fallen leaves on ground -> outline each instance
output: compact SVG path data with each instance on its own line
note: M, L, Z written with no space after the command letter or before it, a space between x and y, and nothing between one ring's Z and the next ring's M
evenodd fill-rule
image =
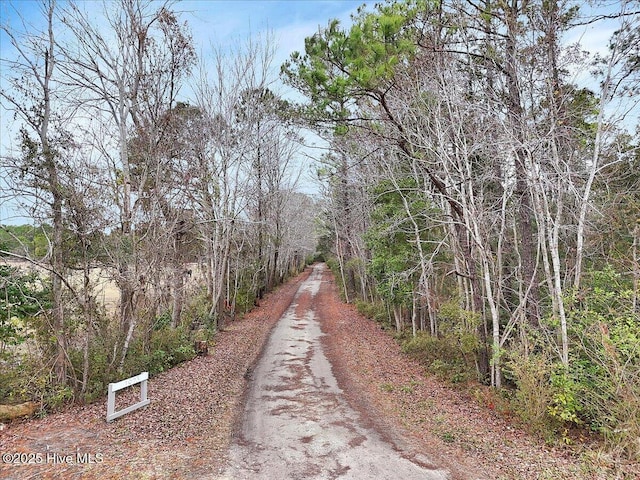
M257 359L272 328L291 302L299 285L309 274L309 269L299 277L268 295L261 302L261 306L228 326L216 335L214 345L209 347L209 356L198 357L150 379L148 385L149 405L106 424L106 400L82 407L74 406L44 418L13 422L0 431L0 453L13 455L16 463L0 463L0 479L147 479L195 479L221 472L225 465L227 451L247 381L247 373ZM138 402L139 392L135 387L117 393L118 408Z
M322 327L328 356L340 383L351 402L373 422L379 424L381 429L391 431L397 428L396 437L409 437L419 450L441 466L449 467L455 479L522 480L556 479L569 480L615 480L640 478L640 465L615 461L596 450L550 446L530 435L489 408L482 406L466 391L453 388L426 374L425 370L418 362L403 354L397 342L375 322L364 317L351 305L345 305L334 300L339 295L332 280L328 280L332 285L331 291L321 289L320 315L324 320Z
M149 380L148 395L152 404L109 423L105 423L106 401L83 407L74 407L41 419L13 422L0 431L0 453L53 455L50 462L22 465L0 464L0 479L197 479L222 473L235 422L240 411L249 371L259 355L272 328L291 302L301 281L309 274L305 274L267 296L256 310L230 325L217 335L209 356L197 358ZM449 387L427 375L419 364L402 353L392 337L374 322L363 317L351 306L340 302L331 274L327 272L315 303L323 322L324 344L336 376L350 403L363 413L363 421L375 424L386 438L404 450L407 438L415 460L437 463L450 469L454 479L520 480L555 479L571 480L640 478L640 466L619 464L617 474L609 469L612 460L600 452L550 447L502 418L493 410L482 406L467 393ZM54 460L77 453L94 462L79 464ZM137 402L136 391L128 389L118 394L123 405Z

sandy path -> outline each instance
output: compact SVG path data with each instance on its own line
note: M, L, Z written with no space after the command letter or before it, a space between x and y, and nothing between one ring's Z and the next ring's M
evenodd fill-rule
M239 435L230 452L230 466L223 478L232 479L377 479L433 480L448 478L447 472L433 468L428 458L407 454L385 439L361 414L349 405L332 372L332 366L324 352L321 340L323 335L320 326L321 319L314 308L316 294L323 286L322 276L326 266L316 265L312 274L300 287L293 301L276 326L258 363L252 373Z

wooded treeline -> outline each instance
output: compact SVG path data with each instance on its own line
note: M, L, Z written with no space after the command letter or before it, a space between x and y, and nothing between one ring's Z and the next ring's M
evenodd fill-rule
M307 121L331 143L332 151L323 160L321 171L327 181L325 249L333 255L345 298L403 333L405 350L420 357L431 370L457 382L472 377L504 390L516 411L534 430L557 430L577 423L604 434L614 447L637 458L640 453L640 263L640 162L638 112L640 69L640 2L622 0L599 16L583 2L516 0L405 0L362 8L349 27L333 21L306 40L305 52L294 54L282 70L287 81L308 99L300 108ZM614 24L606 52L593 56L570 43L572 36L589 24L601 25L605 20Z
M238 41L231 47L212 47L198 58L187 24L170 3L141 0L86 2L43 0L40 4L42 30L30 24L33 19L0 26L14 49L3 48L1 102L13 114L20 131L13 148L5 148L0 165L3 207L35 225L39 245L20 245L20 228L4 227L3 257L24 260L39 268L36 278L10 266L3 267L0 306L0 352L3 364L1 398L11 401L32 398L53 405L72 396L78 400L104 394L106 382L145 370L158 372L193 355L193 339L206 339L238 313L247 312L262 295L300 269L315 250L314 215L315 201L296 190L299 174L299 129L291 120L291 109L274 88L273 59L276 43L269 35ZM108 274L120 293L116 312L107 311L97 298L95 269ZM31 302L38 308L23 311L19 305ZM197 275L203 280L195 284L186 280Z
M431 371L454 381L474 379L500 389L514 410L533 430L559 432L575 424L602 433L614 450L637 459L640 453L640 155L638 115L640 92L640 2L589 2L553 0L401 0L361 9L348 27L333 20L306 41L305 52L294 54L282 68L282 79L308 99L296 106L279 96L272 76L275 42L268 35L197 55L187 25L171 3L130 0L85 3L42 1L43 30L26 24L0 26L14 46L12 57L2 59L2 106L13 112L20 127L15 149L2 156L2 200L41 227L27 249L5 241L3 255L23 258L48 272L49 281L4 266L0 272L0 361L4 362L0 395L11 400L36 395L54 402L103 394L105 381L144 369L158 371L192 355L193 331L208 335L300 266L315 249L314 220L317 204L296 191L296 159L302 127L311 128L329 144L318 171L326 186L321 246L341 281L344 298L397 331L405 350L421 359ZM570 41L588 25L601 25L612 32L606 51L591 55ZM108 270L120 293L117 312L107 312L96 299L94 268ZM202 291L187 292L186 279L194 262L203 278ZM12 344L19 344L32 350L25 355ZM99 23L90 8L101 8Z

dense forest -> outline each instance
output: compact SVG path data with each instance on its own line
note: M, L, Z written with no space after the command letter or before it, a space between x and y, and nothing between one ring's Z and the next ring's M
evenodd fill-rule
M275 44L269 34L234 44L233 50L213 47L204 58L197 58L188 24L167 3L132 0L101 3L40 1L40 32L30 24L34 19L0 26L13 49L2 61L3 88L0 92L3 108L14 115L17 134L11 149L4 145L1 164L1 200L10 222L0 227L1 273L0 324L0 400L15 402L31 399L41 402L46 410L71 400L90 400L104 394L107 383L147 369L153 374L194 356L194 340L209 340L225 323L253 307L262 296L311 260L317 244L314 224L318 201L298 191L300 128L292 119L292 107L273 89ZM105 283L118 294L115 306L103 302ZM10 224L28 218L30 226ZM100 6L100 16L90 9ZM188 86L189 95L179 93Z
M330 142L332 149L321 161L326 185L326 245L334 252L333 268L342 280L344 298L398 332L404 350L424 362L430 371L456 383L474 379L501 390L515 413L533 430L545 435L578 426L601 433L611 446L638 458L640 431L640 127L638 120L640 68L640 2L622 1L599 16L585 4L561 1L413 1L383 3L372 9L362 8L347 28L334 21L306 40L304 53L294 54L282 70L285 80L308 98L299 113ZM566 41L578 27L606 20L616 20L606 53L593 56Z
M492 386L531 430L546 436L578 427L600 433L613 452L640 457L640 195L640 2L589 2L554 0L401 0L361 8L348 25L331 20L282 66L280 80L305 100L295 101L276 92L270 73L275 43L268 35L202 59L195 54L187 24L167 6L136 0L118 0L119 8L105 10L108 25L94 26L88 13L75 3L42 3L47 26L42 32L6 30L16 48L16 58L3 59L9 86L0 95L20 124L18 154L2 156L2 199L20 206L40 229L4 227L0 242L4 257L25 260L48 273L39 276L2 266L0 352L6 365L0 398L28 397L46 390L49 400L98 396L110 378L145 367L158 371L193 354L190 342L196 334L208 337L319 252L339 278L344 299L395 332L405 351L425 363L430 372L457 383L475 381ZM324 191L320 202L297 192L294 160L309 131L327 141L327 153L316 161ZM605 52L590 54L568 40L580 27L614 23ZM108 270L121 299L113 312L96 301L93 268ZM30 362L21 358L14 344L32 345L38 345ZM202 286L186 288L191 265L197 266ZM24 303L11 295L26 296L31 309L15 310ZM38 373L25 384L25 371ZM189 99L179 94L189 84Z

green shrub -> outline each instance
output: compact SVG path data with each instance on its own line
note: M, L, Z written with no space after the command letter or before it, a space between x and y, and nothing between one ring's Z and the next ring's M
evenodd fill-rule
M170 326L172 319L172 315L171 311L167 310L153 320L152 328L155 332L166 328Z
M170 355L166 351L162 350L153 350L150 354L146 356L147 365L147 369L151 376L164 371L171 366L171 362Z
M386 330L391 330L393 327L387 310L381 302L372 303L360 300L357 300L355 304L359 313L364 316L375 321L379 324Z
M151 341L151 349L152 355L156 352L164 352L163 354L157 353L156 355L164 358L165 369L194 358L195 354L192 344L186 332L181 328L174 329L166 328L153 333Z
M148 371L151 376L163 372L180 363L195 358L195 352L190 338L184 328L166 328L152 332L149 344L145 347L141 338L136 339L129 350L123 370L123 375L131 376L136 375L143 371Z
M108 352L100 345L95 345L90 349L89 356L89 372L88 384L84 396L83 401L89 403L103 396L107 390L108 384L117 380L114 369L110 365Z
M463 383L474 377L474 366L466 363L459 344L452 338L440 338L434 337L425 332L419 332L416 336L410 338L401 344L402 351L410 356L426 367L429 372L436 375L441 379L455 383Z
M550 409L553 404L554 393L551 388L551 378L554 368L552 361L545 355L524 355L520 353L512 353L505 364L504 373L514 381L516 389L510 400L512 410L519 418L529 431L550 439L555 433L559 425L557 416L550 415Z
M41 280L37 273L33 272L25 273L13 266L0 265L0 361L5 360L11 362L16 346L22 344L31 336L26 332L36 323L32 320L41 315L42 311L49 307L50 303L49 297L50 289L48 283Z
M244 288L239 290L236 294L235 301L235 310L237 314L242 315L252 310L255 304L256 296L252 289L248 288Z
M56 411L75 399L73 390L70 386L54 385L49 381L48 386L43 395L42 410L45 411Z
M305 258L305 263L306 265L310 265L314 263L321 263L325 262L326 255L322 252L316 252L313 254L307 255Z
M607 266L601 270L589 272L583 285L583 290L572 295L567 299L569 332L571 339L571 356L565 382L569 384L571 396L559 397L561 410L571 423L583 422L593 430L602 433L612 450L620 450L636 461L640 459L640 362L640 315L634 310L632 285L611 267Z
M640 347L640 316L634 311L632 285L610 267L590 272L585 277L581 291L566 295L566 306L570 351L568 367L563 365L543 350L553 351L553 347L542 343L541 336L537 341L538 354L526 356L513 354L505 364L505 375L516 384L517 389L513 398L513 409L531 430L548 436L573 426L583 426L602 434L611 452L623 453L633 460L640 460Z
M211 328L214 322L210 315L211 307L211 303L207 295L206 290L203 289L187 301L182 312L182 326L189 329Z
M4 362L0 367L0 404L6 404L19 403L32 399L26 387L27 373L24 368L18 365L10 365Z
M441 342L436 338L424 332L418 332L418 334L402 344L402 351L417 360L422 364L429 365L435 361L440 359L440 355L444 352L440 351Z
M325 262L328 267L336 277L339 277L339 267L337 259L333 256L327 257Z
M52 372L48 369L43 367L43 362L39 356L33 356L29 357L23 356L20 362L11 366L6 365L0 375L0 403L12 404L27 401L33 401L42 405L42 412L57 410L75 398L73 389L69 386L55 385Z
M462 309L458 301L451 301L441 305L438 312L439 321L438 324L439 336L448 340L448 342L454 344L456 349L462 357L463 361L467 364L472 364L479 349L480 345L477 333L478 326L480 325L481 319L479 314Z
M551 376L551 387L552 397L551 404L548 409L550 416L558 419L565 423L581 424L582 422L579 415L582 409L582 403L578 398L578 385L562 366L558 365Z
M460 307L458 301L451 301L441 305L438 314L438 337L425 332L420 332L402 343L403 351L415 358L432 373L445 380L455 383L460 383L468 381L476 376L475 358L479 347L479 343L476 332L480 317L476 314L466 311Z

